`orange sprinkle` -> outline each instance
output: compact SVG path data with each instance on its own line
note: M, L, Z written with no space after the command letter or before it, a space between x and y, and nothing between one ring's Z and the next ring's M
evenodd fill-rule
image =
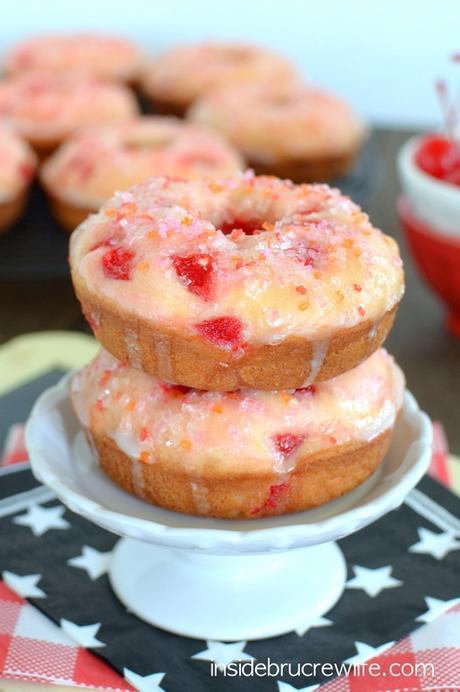
M354 253L356 257L357 257L361 256L362 252L359 248L355 248Z
M334 436L330 436L329 439L329 441L333 444L337 444L337 440Z
M258 255L259 262L260 261L264 261L266 260L266 256L265 255L263 252L260 252Z
M305 311L310 305L309 301L306 301L298 305L300 311Z
M110 378L111 374L111 371L107 369L108 370L105 370L101 377L99 381L99 386L104 387L107 382Z
M149 432L147 428L145 427L143 427L140 429L139 436L140 441L145 441L149 435Z
M214 193L218 193L224 190L224 187L215 182L211 182L209 185L209 189Z
M230 240L238 240L245 236L245 234L243 230L239 228L234 228L229 235Z
M152 230L148 232L147 236L150 240L154 240L157 239L158 235L157 231L153 230Z
M122 204L119 210L119 212L126 216L130 216L134 214L137 210L137 206L138 205L133 202L129 202Z
M354 240L351 238L345 238L343 241L343 246L350 248L354 245Z
M307 293L307 289L302 285L297 285L295 289L299 294L304 295Z
M146 451L142 451L139 456L139 460L144 463L148 463L150 459L150 453Z
M135 400L131 400L127 405L127 410L131 412L135 410L137 402Z
M322 278L323 276L321 272L317 271L315 271L314 274L314 278L316 278L318 280Z
M190 451L192 448L192 444L190 440L188 439L182 439L180 443L181 448L187 451Z
M115 217L117 213L117 210L114 208L112 207L105 210L105 212L106 216L111 217Z
M285 404L289 404L291 400L292 397L288 394L287 393L283 393L282 395L282 399Z
M217 403L212 406L212 411L219 414L223 412L223 408L221 404L220 404Z
M361 306L359 306L358 309L359 314L362 316L366 315L365 314L365 309Z
M149 263L148 262L144 260L137 265L137 269L141 271L144 271L148 269L149 265Z
M193 218L190 216L185 216L182 220L182 224L187 226L191 226L193 222Z
M240 257L235 263L235 269L240 269L244 264L243 260Z
M262 229L266 231L272 231L274 227L274 225L266 221L265 220L262 224Z

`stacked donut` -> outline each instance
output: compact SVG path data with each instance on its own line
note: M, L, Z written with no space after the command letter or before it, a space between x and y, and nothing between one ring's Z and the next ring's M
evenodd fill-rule
M74 286L86 317L103 349L96 359L73 377L69 393L75 410L92 442L102 468L115 483L149 502L178 512L227 518L253 518L298 511L325 503L357 487L378 468L388 447L404 391L404 375L381 346L390 329L404 289L402 265L396 243L374 227L357 205L327 185L297 185L289 181L246 173L225 178L186 180L158 176L114 196L76 230L71 239L70 260Z

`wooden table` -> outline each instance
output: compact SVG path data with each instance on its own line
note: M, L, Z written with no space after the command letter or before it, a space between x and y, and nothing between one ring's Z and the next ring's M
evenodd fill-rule
M404 242L396 213L395 204L399 190L395 166L395 155L402 142L409 136L409 132L378 130L375 137L376 148L380 161L379 181L374 195L366 206L373 223L398 239L405 262L407 284L406 295L399 311L395 326L387 342L388 349L394 354L405 371L409 387L431 418L441 420L446 430L451 450L460 454L460 343L445 330L443 310L438 302L424 285L417 274ZM64 281L22 282L0 283L0 343L18 334L45 329L71 329L88 331L69 282Z

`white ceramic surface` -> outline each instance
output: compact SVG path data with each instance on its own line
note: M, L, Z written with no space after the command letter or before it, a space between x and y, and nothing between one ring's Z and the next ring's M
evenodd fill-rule
M68 402L66 376L60 383L46 391L35 404L26 428L26 442L35 476L56 492L57 496L71 509L97 524L124 537L116 546L109 575L114 591L128 609L149 623L185 636L223 641L258 639L278 635L295 629L303 632L329 610L342 595L346 577L345 561L339 547L332 541L363 527L399 505L427 469L431 455L431 425L410 394L406 394L403 411L399 418L391 449L380 471L355 491L318 509L285 516L242 521L219 520L181 515L149 505L118 488L101 471Z
M417 136L408 140L399 151L397 161L400 180L405 194L410 203L413 214L433 231L456 238L460 238L460 187L439 180L421 170L415 163L415 153L423 137Z

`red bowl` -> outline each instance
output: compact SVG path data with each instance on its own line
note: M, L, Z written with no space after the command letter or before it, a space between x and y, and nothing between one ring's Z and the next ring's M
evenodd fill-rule
M421 273L427 282L444 303L447 309L447 325L449 329L456 337L460 338L460 240L443 234L422 222L413 215L409 202L405 197L401 196L398 201L398 212L409 246Z

